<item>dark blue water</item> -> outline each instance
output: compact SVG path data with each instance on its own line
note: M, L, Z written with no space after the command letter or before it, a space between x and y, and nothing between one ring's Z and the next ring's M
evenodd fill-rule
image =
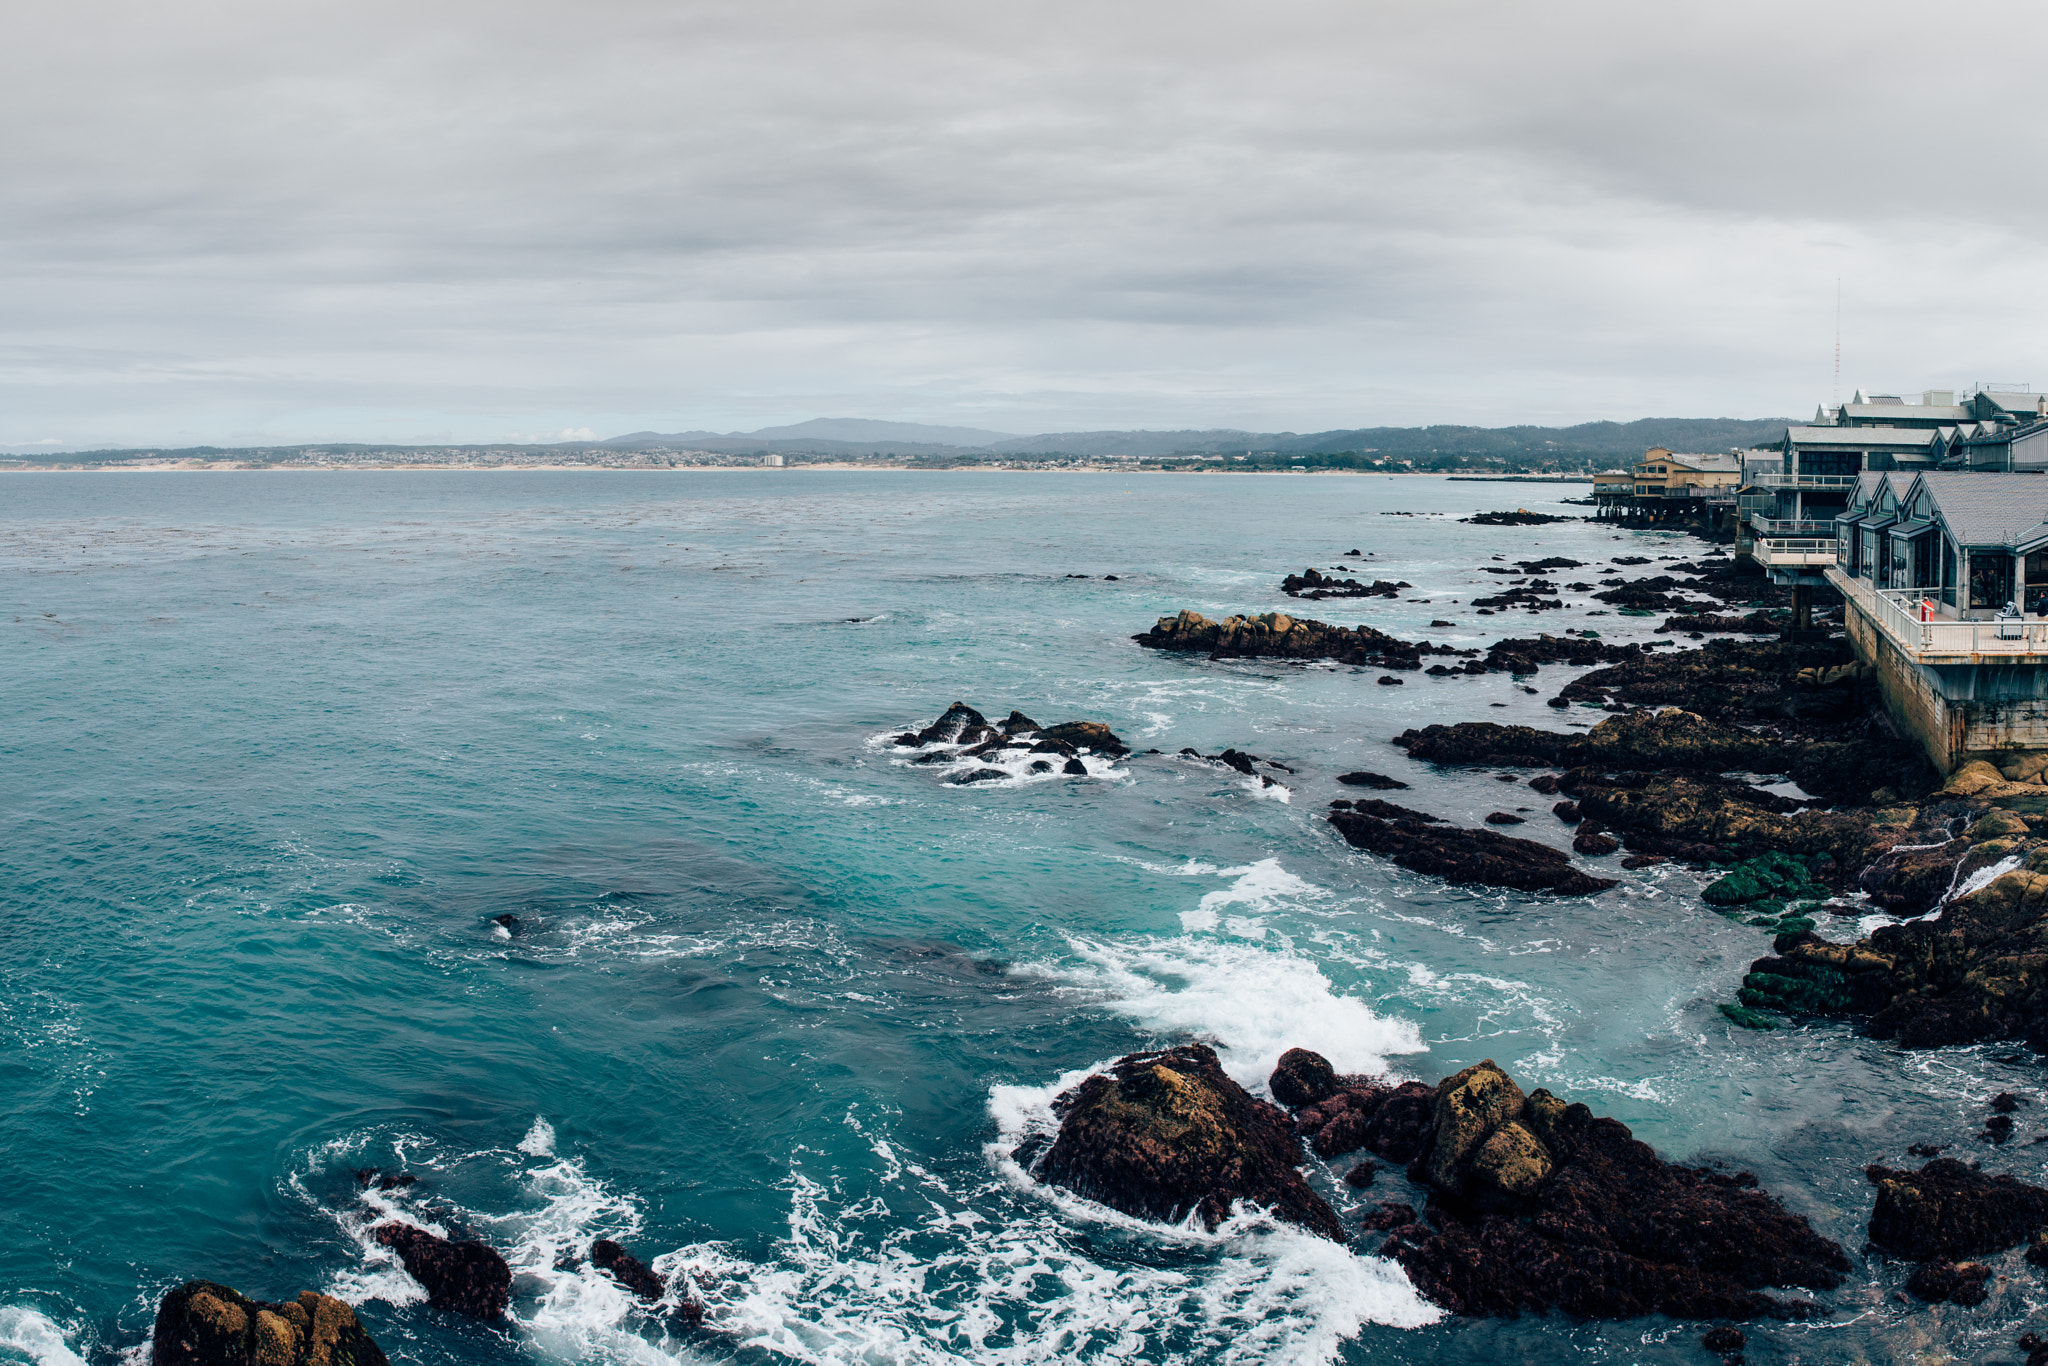
M1589 902L1447 888L1350 851L1319 818L1337 773L1366 766L1416 782L1404 801L1460 821L1528 805L1532 837L1566 842L1529 789L1415 766L1384 741L1409 725L1468 718L1569 723L1500 677L1383 688L1349 669L1162 657L1128 641L1163 613L1274 610L1281 574L1369 550L1368 572L1415 583L1408 602L1318 603L1309 614L1468 643L1579 624L1624 636L1656 622L1570 613L1480 620L1467 607L1489 555L1696 554L1697 543L1582 524L1510 531L1457 525L1452 516L1546 492L1421 479L755 472L22 475L1 482L0 1161L0 1359L137 1363L159 1294L198 1275L271 1299L318 1287L351 1299L395 1361L443 1362L1696 1361L1698 1324L1442 1323L1393 1267L1247 1215L1213 1235L1147 1225L1030 1187L1004 1156L1066 1078L1141 1045L1203 1037L1253 1086L1287 1045L1318 1047L1342 1066L1435 1078L1483 1057L1623 1120L1669 1155L1741 1163L1853 1251L1870 1207L1860 1165L1968 1136L1995 1090L2040 1096L2035 1064L1997 1047L1905 1056L1833 1026L1748 1035L1714 1012L1766 942L1701 907L1694 874L1658 867ZM1825 1323L1756 1329L1750 1361L1983 1358L2037 1317L2047 1297L2015 1253L1984 1308L1901 1306L1902 1268L1861 1263ZM1105 721L1151 757L961 789L886 744L959 698L994 714ZM387 1210L499 1245L518 1269L512 1321L498 1328L444 1318L362 1230ZM710 1307L703 1332L649 1316L586 1267L557 1266L604 1235L695 1281ZM1244 748L1298 770L1273 789L1173 753ZM414 1172L417 1186L363 1197L358 1167ZM2013 1148L1986 1164L2039 1178L2042 1148ZM1319 1169L1316 1180L1347 1217L1369 1203Z

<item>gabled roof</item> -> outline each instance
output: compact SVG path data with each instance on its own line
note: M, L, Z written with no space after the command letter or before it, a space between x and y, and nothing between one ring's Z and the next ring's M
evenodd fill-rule
M1909 420L1916 422L1952 422L1965 419L1970 415L1970 410L1960 405L1849 403L1841 407L1839 421L1871 420L1881 422ZM2031 410L2033 405L2031 401L2026 406ZM2003 397L2018 398L2018 394Z
M1916 476L1920 487L1932 496L1936 513L1957 543L1964 546L2018 544L2048 535L2048 477L2031 473L1999 473L1960 471L1928 471Z

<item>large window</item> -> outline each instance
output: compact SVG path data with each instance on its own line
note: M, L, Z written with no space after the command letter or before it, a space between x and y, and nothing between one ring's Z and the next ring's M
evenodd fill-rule
M2025 558L2025 586L2024 609L2031 614L2048 615L2048 548L2030 553Z
M1925 532L1912 543L1913 574L1911 582L1914 587L1929 586L1938 582L1938 567L1936 557L1938 552L1937 535L1931 532Z
M1969 605L1971 609L2001 609L2013 599L2013 559L2009 553L1995 551L1972 551L1969 555Z
M1941 600L1950 607L1955 607L1957 600L1957 556L1953 547L1944 540L1941 555Z

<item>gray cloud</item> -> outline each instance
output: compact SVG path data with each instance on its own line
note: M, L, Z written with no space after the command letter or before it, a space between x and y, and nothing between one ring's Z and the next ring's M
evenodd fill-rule
M1279 427L1803 412L1827 394L1838 274L1844 280L1845 384L1908 389L1985 379L2048 381L2036 328L2043 190L2032 172L2034 11L2010 5L1927 11L1898 5L1331 3L948 6L928 3L250 3L20 6L1 51L0 442L402 438L757 426L831 413L1032 430L1130 425Z

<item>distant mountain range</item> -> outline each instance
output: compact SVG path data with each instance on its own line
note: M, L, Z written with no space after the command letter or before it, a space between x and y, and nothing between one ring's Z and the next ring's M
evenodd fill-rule
M1370 451L1401 459L1446 455L1527 458L1545 456L1633 458L1649 447L1662 445L1678 451L1717 452L1779 440L1792 419L1642 419L1626 423L1595 422L1557 428L1526 425L1492 428L1470 426L1386 427L1335 430L1309 434L1249 432L1235 429L1106 431L1013 435L985 429L844 418L824 419L742 433L641 431L607 439L601 445L626 451L661 447L737 454L781 452L847 456L971 454L1062 455L1129 458L1257 453L1308 454Z

